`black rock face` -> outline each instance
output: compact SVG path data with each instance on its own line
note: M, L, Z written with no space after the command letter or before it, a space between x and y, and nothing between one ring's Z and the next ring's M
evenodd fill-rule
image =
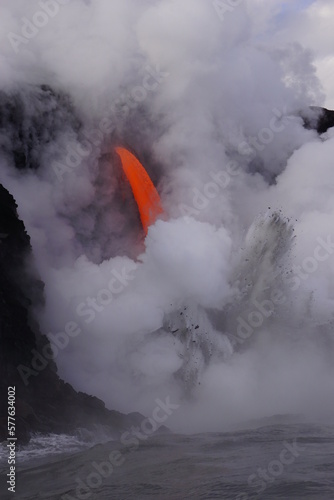
M320 134L324 133L330 128L334 127L334 111L323 108L322 108L320 117L317 124L317 132Z
M318 107L310 106L311 114L301 113L304 123L305 128L310 129L316 130L320 134L325 133L329 128L334 127L334 111L324 108Z
M80 122L76 117L70 99L64 94L56 92L46 85L37 86L31 86L20 92L16 92L10 95L0 91L0 149L14 164L18 170L39 168L40 158L44 147L53 140L58 132L67 128L77 131L80 129Z

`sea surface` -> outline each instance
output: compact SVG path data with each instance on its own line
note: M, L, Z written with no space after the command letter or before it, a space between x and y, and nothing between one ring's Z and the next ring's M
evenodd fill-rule
M35 500L39 499L56 500L84 499L99 500L147 500L220 499L237 500L260 499L289 499L334 500L334 425L329 425L300 422L280 422L268 420L250 424L249 428L231 432L190 435L170 434L157 435L143 440L129 439L126 445L116 441L93 444L79 436L35 436L29 445L17 452L16 494L9 493L1 482L1 500L14 499ZM2 445L0 452L2 481L7 473L6 450Z

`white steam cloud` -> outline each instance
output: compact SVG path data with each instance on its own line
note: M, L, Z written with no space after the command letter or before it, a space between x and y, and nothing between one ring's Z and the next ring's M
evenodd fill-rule
M78 389L101 397L111 409L150 413L157 397L169 396L181 405L166 424L181 430L222 429L234 421L282 413L311 414L314 408L325 414L333 412L333 245L334 131L320 137L313 131L305 130L298 113L325 101L309 51L293 39L287 43L271 32L278 21L282 2L181 0L54 0L35 2L3 0L0 30L2 36L0 90L22 103L22 126L27 138L36 118L41 120L41 134L35 142L37 170L15 171L11 155L1 154L1 181L14 196L31 239L37 267L45 284L46 306L38 314L42 329L52 341L71 337L65 348L58 347L56 359L60 375ZM159 190L167 216L150 228L144 243L136 207L112 149L118 143L132 148L145 164ZM12 135L3 130L0 143L11 150ZM56 117L51 124L45 117L52 111Z

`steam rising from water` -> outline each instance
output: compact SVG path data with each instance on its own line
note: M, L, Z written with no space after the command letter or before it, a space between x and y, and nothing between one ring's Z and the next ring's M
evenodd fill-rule
M212 4L203 0L89 1L74 0L61 7L42 29L14 51L7 32L21 33L23 17L31 20L40 7L32 2L5 1L1 32L8 39L1 51L1 88L22 106L22 119L2 130L1 143L8 153L1 156L1 181L14 195L31 238L37 266L46 285L46 307L38 314L42 329L52 337L63 331L67 323L74 320L82 331L57 353L58 373L78 389L97 395L113 409L151 413L155 398L168 395L181 406L166 424L180 429L220 429L238 420L281 413L330 413L333 409L333 249L331 245L334 174L333 168L334 136L331 130L320 139L314 131L306 131L296 113L313 104L321 105L323 96L309 53L298 45L276 45L268 38L267 27L276 25L269 8L257 2L242 2L221 19ZM139 155L159 189L168 219L154 224L143 242L137 212L128 187L121 179L117 157L111 152L118 143L129 145ZM32 157L39 169L15 173L10 149L17 146L17 127L21 127L27 139L38 121L43 126L31 144ZM55 119L50 122L45 118L51 110Z

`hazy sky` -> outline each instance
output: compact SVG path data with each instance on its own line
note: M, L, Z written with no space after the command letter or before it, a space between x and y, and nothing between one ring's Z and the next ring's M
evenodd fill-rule
M281 36L292 41L297 40L305 46L310 48L315 55L315 64L317 68L318 75L324 87L327 97L325 105L334 110L334 33L333 29L334 19L334 2L331 0L302 0L289 2L284 8L289 11L285 17L285 23L281 23ZM299 14L292 14L292 10L296 10Z
M247 0L247 6L253 17L253 21L257 27L262 40L265 26L266 42L277 38L277 42L283 44L287 42L298 42L313 53L315 65L326 95L325 105L334 110L334 33L333 29L334 21L334 0L270 0Z

